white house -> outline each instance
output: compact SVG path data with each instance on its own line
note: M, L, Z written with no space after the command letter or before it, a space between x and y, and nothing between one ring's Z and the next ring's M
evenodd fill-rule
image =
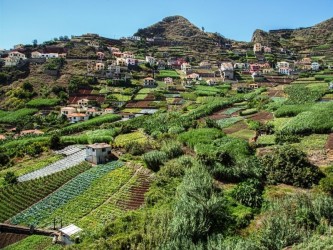
M7 67L16 66L19 62L26 59L26 58L25 54L21 53L17 51L11 51L8 56L9 57L4 58L6 68Z
M97 59L103 60L105 58L105 54L104 53L99 51L99 52L96 53L96 56L99 58Z
M71 124L72 123L76 123L81 121L85 121L89 119L89 115L81 113L70 113L72 114L68 114L67 117Z
M122 57L126 59L126 58L130 58L134 59L135 57L135 56L132 52L126 51L124 53L123 51Z
M88 145L86 148L86 161L90 162L94 164L101 164L105 163L109 161L111 157L111 147L109 144L105 143L96 143L94 144Z
M230 62L222 62L220 68L221 76L224 80L229 79L233 79L234 77L234 68L232 63Z
M108 70L116 74L118 74L122 71L121 70L119 65L110 64L112 65L108 65Z
M277 62L277 68L289 68L290 66L289 62L283 61L279 62Z
M218 81L215 79L209 79L206 81L209 86L216 85L217 85Z
M114 109L112 108L105 108L104 111L105 114L110 114L114 113Z
M125 62L128 67L128 65L132 65L132 66L136 65L136 60L133 58L127 58L126 57Z
M120 58L116 58L116 65L119 66L126 66L127 64L126 63L126 59L122 58L118 57Z
M156 82L153 78L149 77L148 77L144 79L144 82L143 86L146 87L156 87Z
M167 77L165 78L164 79L164 83L167 84L173 84L173 79L171 77Z
M318 71L320 67L320 64L317 62L312 62L311 65L311 70L316 71Z
M280 67L279 69L278 67L278 71L280 74L289 75L290 75L291 69L288 67Z
M19 62L20 60L16 58L15 58L8 57L4 58L5 65L3 66L8 67L16 66Z
M145 61L151 65L155 64L155 58L151 56L146 56Z
M45 59L52 58L57 58L61 56L57 53L41 53L37 51L35 51L31 53L31 57L34 58L47 58Z
M234 69L242 69L240 70L247 69L248 68L248 64L246 63L238 63L240 62L234 64Z
M67 115L74 113L78 112L77 111L76 108L72 107L62 107L60 113L61 115L65 115L67 118Z
M266 46L264 46L263 49L265 53L271 53L272 51L270 47Z
M95 65L95 70L97 71L104 70L105 66L105 64L100 62L97 62Z
M192 68L190 64L186 62L185 62L181 64L181 69L186 75L187 71L191 70L191 68Z
M94 116L99 115L103 112L98 111L96 108L90 108L86 110L86 114L90 116Z
M83 98L85 99L81 99L77 101L77 105L82 108L83 107L88 107L89 101L90 100Z
M257 52L261 52L262 51L262 47L261 43L255 43L253 47L253 51L256 53Z

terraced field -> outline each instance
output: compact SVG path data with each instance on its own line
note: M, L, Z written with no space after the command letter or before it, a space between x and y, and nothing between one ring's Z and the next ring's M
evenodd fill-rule
M69 182L41 201L33 205L24 211L18 214L9 221L14 224L31 225L38 225L42 221L48 218L59 208L63 206L83 193L96 181L97 181L102 177L118 167L122 166L122 162L111 162L104 165L99 165L77 176Z
M13 186L7 186L0 189L0 222L3 222L23 210L40 200L58 188L65 183L79 174L89 169L91 167L88 163L84 163L66 170L41 178L34 180L23 182Z
M135 171L133 175L117 192L113 194L105 202L81 219L78 223L82 228L94 228L102 226L106 222L111 220L120 215L125 210L132 210L140 208L144 203L144 195L148 189L150 185L151 179L150 172L142 167L141 167Z

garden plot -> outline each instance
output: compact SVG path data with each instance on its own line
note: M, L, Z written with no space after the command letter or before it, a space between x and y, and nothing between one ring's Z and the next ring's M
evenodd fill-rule
M115 169L122 166L124 164L121 162L111 162L104 165L99 165L84 172L85 173L80 174L47 197L39 202L33 205L27 209L13 217L10 221L14 224L36 225L47 218L52 215L55 210L69 202L71 200L83 193L97 180Z
M85 160L86 153L85 150L81 150L64 158L43 168L19 177L18 176L18 181L21 182L30 180L46 176L72 167L76 165L77 165Z

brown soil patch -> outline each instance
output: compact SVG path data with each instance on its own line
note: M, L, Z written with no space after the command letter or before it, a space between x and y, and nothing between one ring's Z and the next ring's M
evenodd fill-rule
M27 237L28 235L23 234L7 233L0 233L0 249L5 248L5 247L15 243Z
M247 124L243 121L239 121L241 122L238 122L231 126L227 128L223 129L223 133L224 132L227 134L231 134L237 132L241 130L246 129L248 128Z
M272 90L272 89L268 91L268 96L271 97L284 97L284 91L280 90Z
M118 206L126 210L134 210L140 208L144 203L144 196L145 194L148 190L150 186L151 181L150 180L150 175L144 171L140 171L137 175L138 179L134 186L132 184L124 194L116 203Z
M249 116L250 119L261 122L265 122L269 121L273 119L273 114L269 112L264 111L260 111L262 112L259 112L253 115Z
M153 102L151 101L133 101L129 102L126 106L126 108L152 108L153 104Z
M325 147L325 149L329 150L333 150L333 133L332 133L330 134L329 134Z

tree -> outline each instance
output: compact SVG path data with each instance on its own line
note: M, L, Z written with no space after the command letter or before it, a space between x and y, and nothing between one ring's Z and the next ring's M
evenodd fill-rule
M4 180L6 184L15 184L19 181L17 181L17 177L14 172L9 171L8 173L7 171L4 177Z
M195 243L201 240L207 240L208 237L214 234L223 232L230 224L232 218L227 208L227 200L214 186L213 179L205 168L197 165L188 170L185 175L182 182L177 189L177 197L175 205L174 214L171 224L172 240L182 239L189 240Z
M60 134L53 134L50 139L50 148L53 149L59 149L61 145L61 139L59 135Z
M319 180L323 177L323 173L319 169L319 168L309 162L307 158L305 153L300 150L290 146L289 144L285 146L277 147L272 153L261 158L261 162L263 166L266 176L268 183L283 183L300 187L307 188L311 187L314 184L318 184Z
M8 155L4 153L0 153L0 167L3 166L7 165L10 161L10 159Z
M201 28L203 32L205 32L205 28L203 27Z
M25 81L22 86L22 89L26 91L31 92L33 91L33 86L30 82L26 81Z
M7 84L8 78L9 78L8 74L4 73L5 72L0 72L0 86L3 85Z
M37 47L38 44L37 39L35 39L32 41L33 47Z

